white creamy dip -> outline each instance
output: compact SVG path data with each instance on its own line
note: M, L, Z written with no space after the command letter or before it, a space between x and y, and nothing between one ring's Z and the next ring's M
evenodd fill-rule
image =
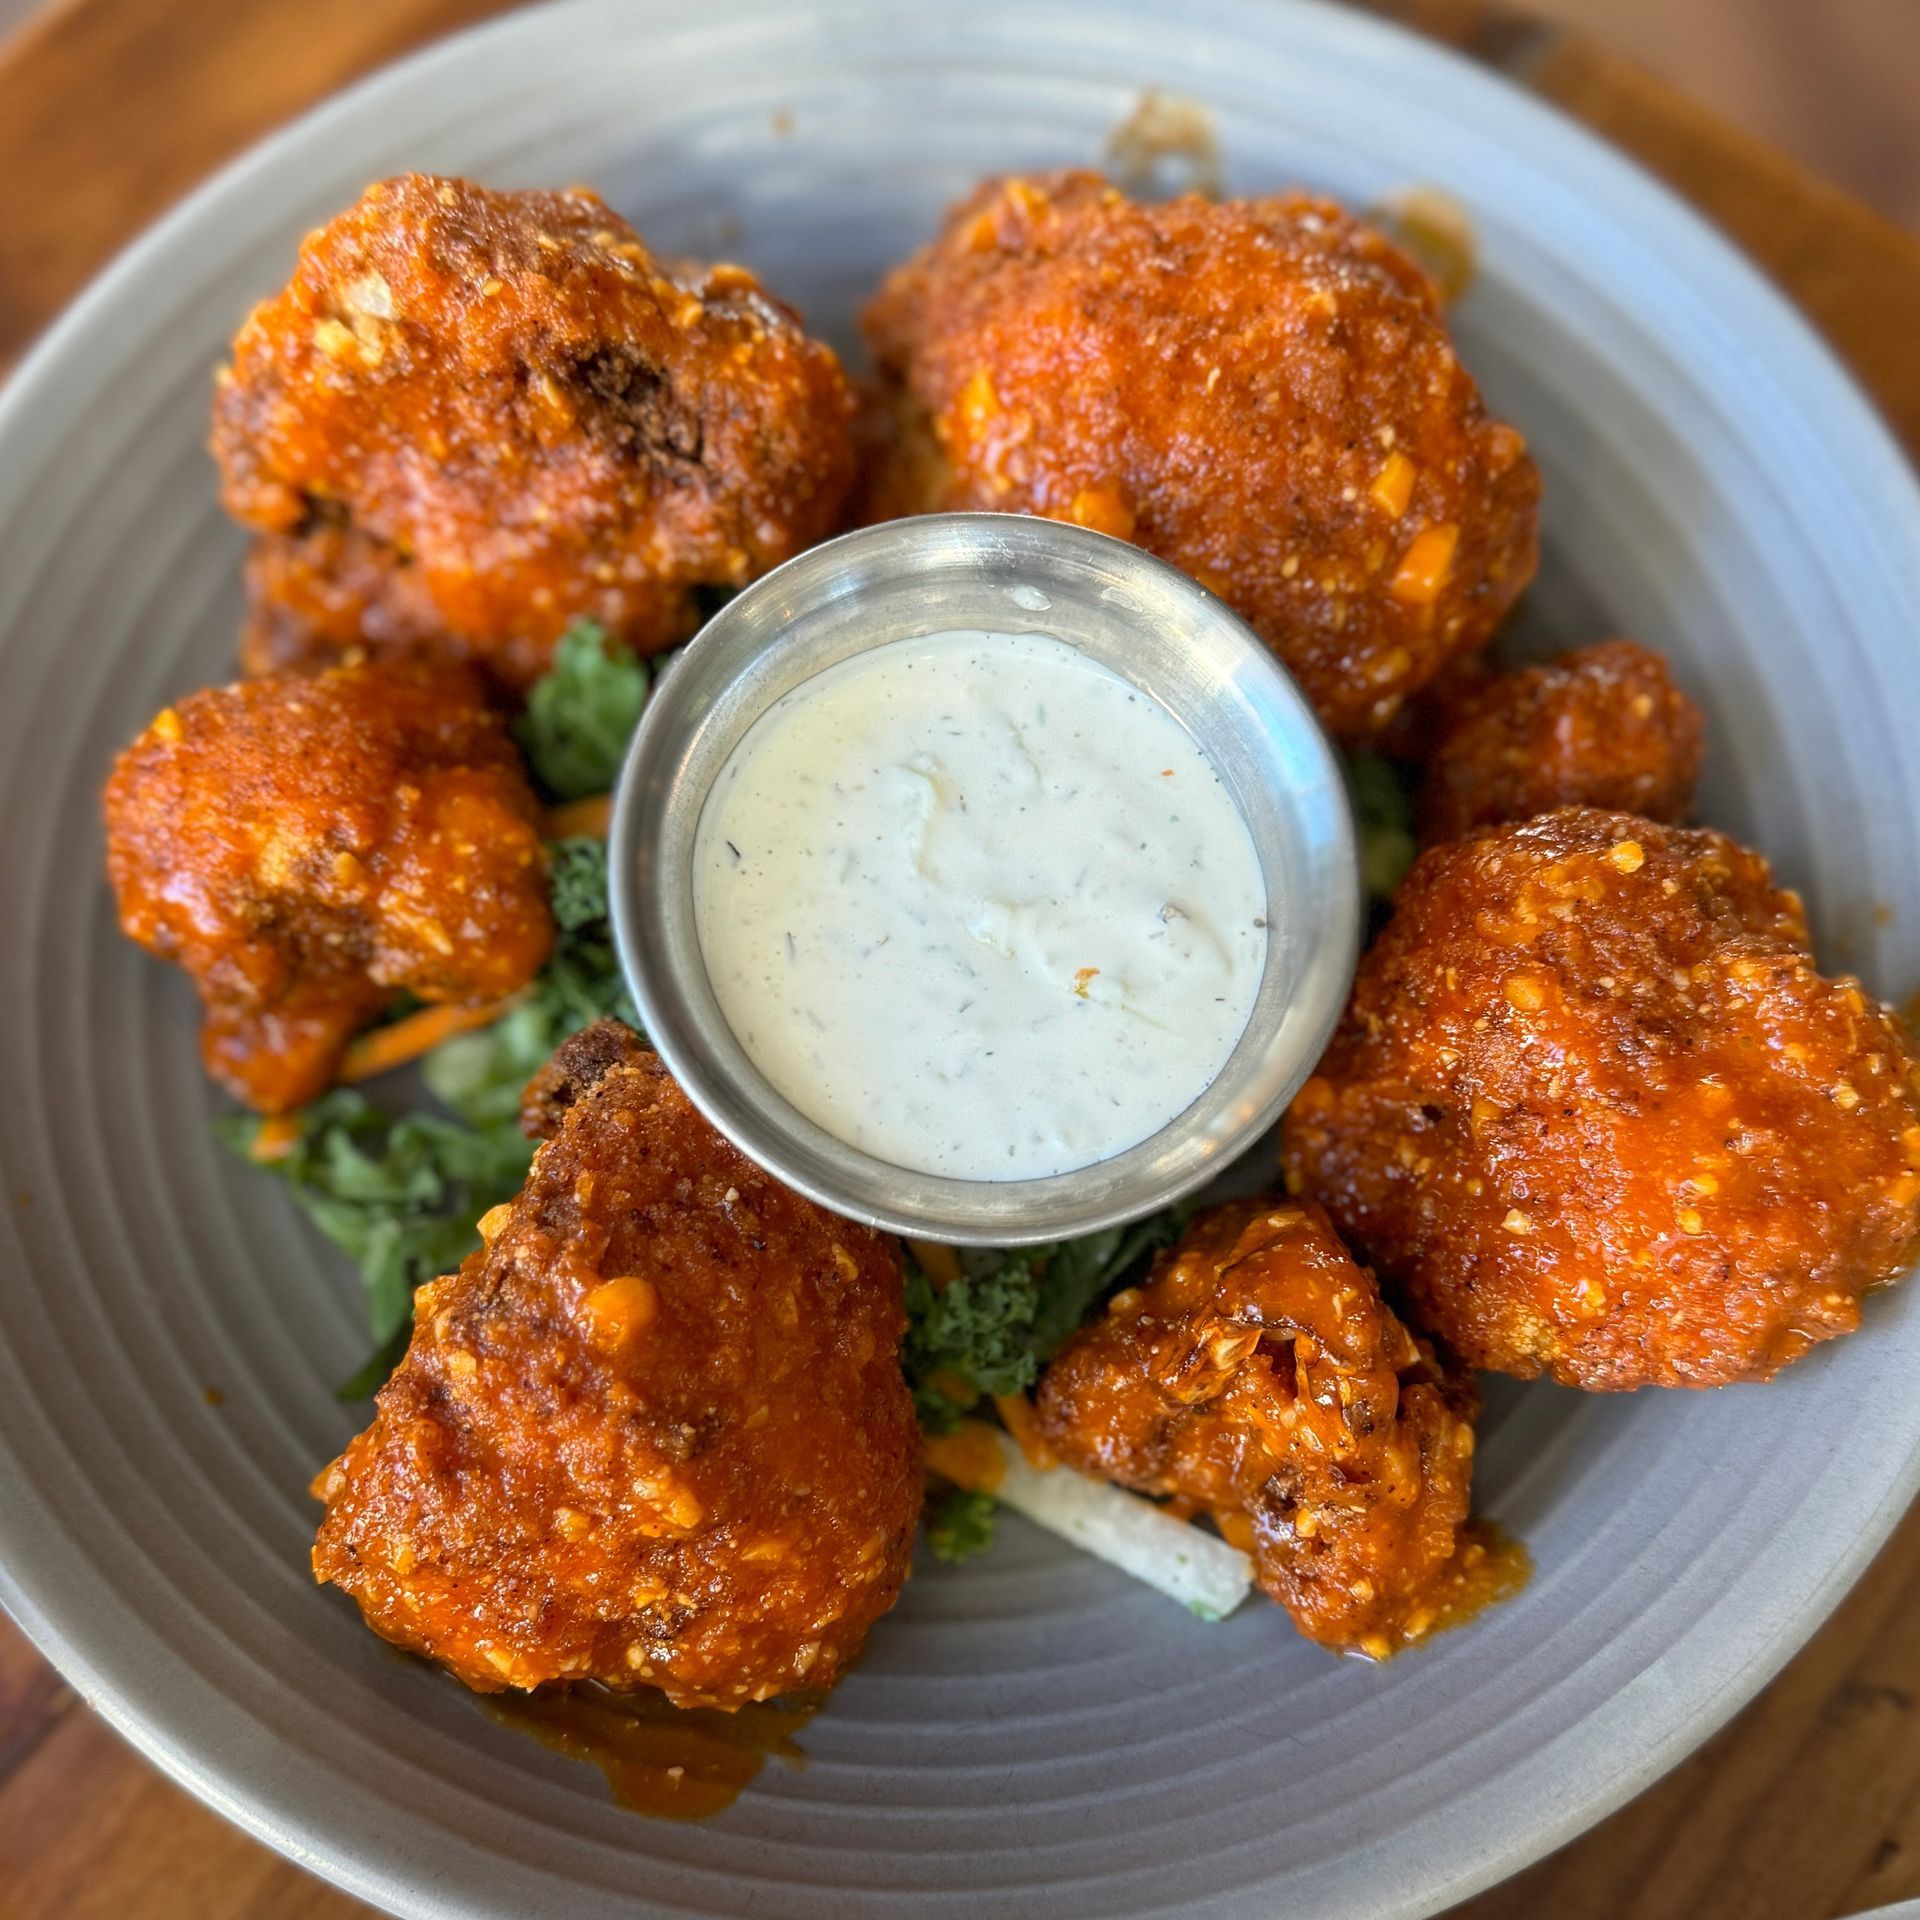
M891 642L835 665L789 693L754 724L719 774L697 827L694 876L695 923L709 977L731 1030L777 1091L832 1135L898 1167L963 1178L1021 1180L1089 1166L1143 1140L1183 1111L1215 1077L1247 1024L1264 967L1268 900L1250 832L1209 762L1172 715L1105 667L1049 635L961 631Z

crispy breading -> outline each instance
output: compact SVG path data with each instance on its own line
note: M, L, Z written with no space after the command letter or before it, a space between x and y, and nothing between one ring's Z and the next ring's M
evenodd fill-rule
M1857 1326L1862 1295L1898 1276L1920 1245L1920 1067L1902 1024L1855 981L1817 972L1797 897L1775 886L1765 860L1717 832L1669 828L1629 814L1570 808L1429 849L1401 885L1392 920L1363 960L1343 1025L1283 1125L1288 1184L1322 1203L1349 1244L1408 1296L1416 1321L1475 1366L1592 1389L1713 1385L1770 1375L1813 1345Z
M412 1346L379 1398L376 1420L315 1483L328 1508L314 1550L315 1575L350 1592L377 1633L438 1660L478 1691L576 1681L658 1688L679 1705L727 1706L834 1683L899 1593L910 1558L923 1481L917 1424L897 1356L905 1321L897 1246L781 1187L715 1133L652 1055L624 1030L599 1028L566 1043L535 1105L549 1133L520 1195L481 1221L485 1247L418 1295Z
M738 587L835 529L853 476L849 391L837 359L741 267L663 266L624 221L589 191L493 193L461 180L410 174L378 185L304 243L292 281L245 322L217 389L213 436L227 509L269 540L248 576L253 605L245 652L250 663L286 663L339 643L416 646L435 619L446 648L475 658L510 692L538 677L567 624L588 615L644 654L674 644L694 629L699 587Z
M1449 339L1437 294L1420 270L1380 234L1328 202L1297 194L1215 204L1194 196L1143 206L1090 172L989 180L951 213L933 244L889 275L864 320L886 386L874 413L882 448L865 507L871 517L952 508L1015 510L1071 521L1132 540L1181 567L1233 604L1292 670L1333 732L1349 741L1379 734L1411 693L1486 640L1536 568L1539 479L1518 432L1489 418Z
M1662 657L1628 639L1614 639L1518 670L1496 673L1463 691L1453 703L1428 766L1416 811L1422 838L1428 843L1461 837L1476 827L1524 819L1567 805L1604 807L1678 825L1690 805L1703 753L1703 721L1697 705L1675 685Z
M105 792L109 868L125 933L191 974L205 1007L202 1050L210 1074L263 1112L289 1111L326 1087L349 1038L404 990L425 1001L481 1004L519 989L542 967L554 940L537 803L506 730L471 674L457 667L400 661L342 666L312 678L285 675L197 692L164 710L118 759Z
M264 533L255 538L242 573L248 612L240 640L239 665L250 676L317 671L365 657L471 658L475 650L448 633L418 568L396 561L394 550L337 519L317 514L300 533Z
M1460 1587L1455 1561L1468 1511L1477 1398L1470 1377L1445 1369L1430 1344L1417 1340L1383 1302L1370 1274L1355 1265L1319 1209L1259 1196L1200 1214L1142 1287L1117 1294L1104 1315L1068 1341L1042 1378L1037 1411L1046 1441L1066 1462L1146 1493L1181 1497L1213 1512L1231 1539L1248 1532L1260 1582L1312 1640L1383 1657L1443 1623Z

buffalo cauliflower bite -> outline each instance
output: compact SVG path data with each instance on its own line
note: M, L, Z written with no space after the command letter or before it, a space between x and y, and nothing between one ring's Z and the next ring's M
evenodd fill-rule
M1901 1024L1856 982L1816 971L1798 898L1774 886L1765 860L1716 832L1668 828L1629 814L1570 808L1426 851L1401 887L1392 921L1365 957L1341 1028L1284 1122L1283 1155L1290 1186L1320 1201L1353 1249L1407 1294L1418 1323L1475 1366L1591 1389L1713 1385L1770 1375L1813 1345L1857 1326L1862 1295L1898 1276L1920 1242L1920 1069Z
M878 409L883 447L865 508L873 516L954 508L1016 510L1075 522L1134 541L1189 572L1232 604L1283 659L1335 733L1348 740L1377 735L1413 691L1486 639L1535 571L1539 479L1519 433L1490 419L1449 340L1436 292L1418 268L1377 232L1327 202L1298 195L1214 204L1193 196L1143 206L1090 172L988 181L952 213L932 245L888 276L864 321L886 388Z
M1601 806L1677 825L1688 811L1703 752L1703 723L1698 707L1673 682L1661 657L1629 640L1615 639L1540 664L1492 675L1458 693L1429 761L1417 811L1422 838L1428 843L1461 837L1476 827L1525 819L1565 805Z
M397 662L340 667L313 678L268 678L197 692L162 711L116 764L105 792L109 868L124 932L147 949L186 968L204 1002L203 1053L209 1072L235 1095L267 1113L297 1108L326 1088L348 1039L404 990L431 1002L482 1003L516 991L542 967L554 939L537 805L505 728L470 674L456 667Z
M521 1195L482 1219L483 1249L419 1293L411 1348L379 1398L376 1420L315 1483L327 1509L312 1557L316 1576L348 1591L381 1636L439 1661L477 1691L579 1681L660 1688L676 1704L727 1707L836 1681L905 1580L921 1497L919 1432L897 1354L906 1321L895 1245L781 1187L719 1137L634 1036L609 1024L568 1042L527 1098L543 1140Z
M739 267L664 267L622 219L589 191L493 193L465 181L410 174L378 185L303 244L293 280L244 323L217 389L213 436L227 508L268 543L249 575L253 614L243 651L250 662L285 663L339 644L433 644L470 655L510 691L538 677L568 623L588 615L643 653L676 643L697 624L696 589L739 586L834 530L853 476L849 391L837 359Z
M1446 1622L1466 1587L1460 1530L1467 1519L1477 1400L1470 1379L1448 1372L1382 1302L1370 1274L1353 1263L1318 1209L1256 1197L1203 1212L1143 1286L1116 1294L1104 1316L1068 1341L1041 1380L1037 1412L1046 1441L1065 1462L1145 1493L1176 1496L1212 1510L1228 1536L1249 1544L1262 1588L1285 1605L1302 1633L1327 1645L1383 1657Z

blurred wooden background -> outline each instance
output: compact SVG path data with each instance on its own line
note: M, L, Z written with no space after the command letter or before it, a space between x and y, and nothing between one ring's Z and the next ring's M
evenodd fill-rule
M1920 0L1533 0L1531 11L1588 32L1700 101L1761 136L1900 223L1920 232ZM0 37L60 0L0 0ZM201 30L216 26L235 0L182 0L178 13L195 15ZM381 0L362 0L369 17L382 11ZM287 0L286 12L297 18L300 0Z
M1756 134L1906 228L1920 233L1920 0L1526 0L1534 20L1476 0L1363 0L1474 51L1625 146L1719 220L1802 304L1853 366L1912 450L1920 450L1920 246L1751 138ZM1824 1920L1920 1893L1920 1509L1820 1635L1742 1715L1664 1781L1565 1851L1459 1910L1451 1920ZM0 169L0 371L120 242L246 141L367 68L501 5L502 0L54 0L0 0ZM122 1744L0 1618L0 1920L363 1920L368 1910L317 1883L187 1798Z
M1580 28L1768 141L1913 231L1920 231L1920 0L1529 0L1531 12Z

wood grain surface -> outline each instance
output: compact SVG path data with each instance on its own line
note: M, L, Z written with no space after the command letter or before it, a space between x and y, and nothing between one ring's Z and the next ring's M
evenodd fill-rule
M1454 1920L1822 1920L1920 1894L1920 1510L1916 1510L1825 1629L1760 1698L1673 1774L1561 1853L1455 1911ZM499 9L496 0L68 0L0 53L0 358L11 361L112 252L187 188L271 126L404 49ZM1373 10L1405 20L1506 72L1639 157L1723 226L1785 287L1849 362L1912 451L1920 444L1920 245L1575 32L1468 0L1375 0ZM371 1911L314 1881L188 1798L121 1743L0 1618L0 1920L345 1920Z

